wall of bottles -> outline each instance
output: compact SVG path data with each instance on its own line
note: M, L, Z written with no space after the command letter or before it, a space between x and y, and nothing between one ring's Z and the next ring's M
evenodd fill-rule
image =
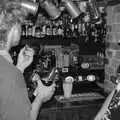
M63 14L56 20L52 20L43 15L44 14L39 13L37 19L35 23L33 23L31 19L26 20L24 25L22 27L22 36L25 37L29 37L42 38L48 36L60 36L69 38L73 37L78 38L82 36L85 37L85 41L87 41L91 40L96 42L99 41L104 41L104 40L106 33L106 29L105 8L102 6L99 7L100 14L100 18L98 19L94 19L93 14L93 13L89 7L84 8L82 5L83 8L81 8L83 13L82 16L80 16L74 20L72 20L70 16L66 13L68 12L63 12ZM88 2L84 2L84 5L81 1L81 4L85 6L87 3Z

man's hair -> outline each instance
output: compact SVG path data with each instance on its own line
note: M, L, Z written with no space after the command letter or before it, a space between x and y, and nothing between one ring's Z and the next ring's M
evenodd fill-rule
M16 24L16 23L20 24L23 23L24 20L27 14L25 11L26 10L21 9L20 6L14 5L12 0L12 3L11 0L10 0L5 3L1 5L0 6L0 48L4 49L5 45L6 45L7 41L8 32L11 30L12 26Z

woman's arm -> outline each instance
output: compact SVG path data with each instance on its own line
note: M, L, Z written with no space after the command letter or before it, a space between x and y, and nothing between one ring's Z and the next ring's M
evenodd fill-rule
M108 96L102 106L100 110L95 117L94 120L103 120L104 115L105 113L108 109L108 107L111 101L115 91L114 89Z
M108 96L102 106L100 110L94 119L95 120L103 120L103 118L104 118L107 111L109 112L109 109L108 109L111 103L114 102L114 98L115 99L117 94L118 94L119 91L120 93L120 83L117 84L117 85L113 90Z

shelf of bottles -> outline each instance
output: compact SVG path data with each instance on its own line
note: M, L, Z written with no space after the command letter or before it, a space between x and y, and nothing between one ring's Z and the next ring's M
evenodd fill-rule
M49 17L44 15L40 13L38 14L36 22L32 22L32 19L30 19L26 20L24 25L21 27L23 28L22 33L22 44L32 44L39 45L40 47L41 44L48 45L60 45L60 49L56 49L56 48L49 51L43 51L42 55L38 54L37 53L35 64L31 71L29 69L26 73L26 77L24 78L28 78L31 76L33 68L36 72L37 70L39 74L44 76L51 68L56 66L60 70L60 74L63 78L66 76L75 74L75 77L84 77L84 73L90 75L95 72L95 76L99 77L99 81L104 80L103 75L104 71L102 67L100 70L96 69L101 65L101 59L100 64L98 60L95 61L96 56L100 56L99 53L103 56L105 48L106 28L106 17L105 8L103 6L99 8L105 9L103 11L100 11L100 18L98 19L94 19L94 15L92 11L89 8L84 11L81 10L83 14L73 20L69 14L65 10L58 19L54 20L50 19ZM96 70L85 69L81 68L90 64L81 64L84 63L89 63L89 61L86 61L82 58L87 54L94 54L93 59L91 60L91 56L89 56L90 61L91 61L91 66L94 67L95 69ZM63 46L61 48L61 45L69 45L69 47L71 43L77 43L78 47L78 53L71 47L70 51L66 52L68 54L66 54L61 51L65 50ZM92 65L97 65L97 68L93 66ZM79 5L82 7L85 5L81 3L83 5ZM77 71L81 72L81 74L80 75ZM69 58L71 58L71 60L69 63ZM30 71L29 73L28 75L28 71ZM59 3L58 5L55 6L59 6ZM77 67L80 66L80 68ZM78 55L80 54L81 56Z
M27 41L27 42L31 40L33 42L38 40L41 44L58 44L62 43L65 44L71 43L71 41L79 43L83 42L87 43L86 42L92 43L91 42L96 44L97 43L104 43L105 38L106 34L106 25L105 12L105 8L102 6L103 7L99 7L101 16L100 15L100 19L96 19L98 20L93 19L93 15L90 9L89 9L82 13L84 14L74 20L73 21L69 15L68 15L66 11L63 12L61 16L57 19L56 20L52 20L40 13L38 15L37 19L35 23L33 23L31 19L26 20L24 25L22 27L22 41L23 43ZM104 9L104 10L101 10L101 8ZM28 40L25 40L26 39Z

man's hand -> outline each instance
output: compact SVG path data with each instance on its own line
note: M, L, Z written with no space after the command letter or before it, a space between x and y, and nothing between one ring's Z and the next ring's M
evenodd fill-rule
M39 95L39 97L41 101L41 102L45 102L49 100L50 100L54 93L55 89L55 84L54 83L50 86L44 86L42 82L41 81L40 79L38 82L38 86L35 91L37 92L35 93L38 97Z
M34 54L34 50L33 49L28 47L24 47L23 50L22 48L18 56L17 67L20 71L21 69L21 72L25 72L23 71L32 63Z

